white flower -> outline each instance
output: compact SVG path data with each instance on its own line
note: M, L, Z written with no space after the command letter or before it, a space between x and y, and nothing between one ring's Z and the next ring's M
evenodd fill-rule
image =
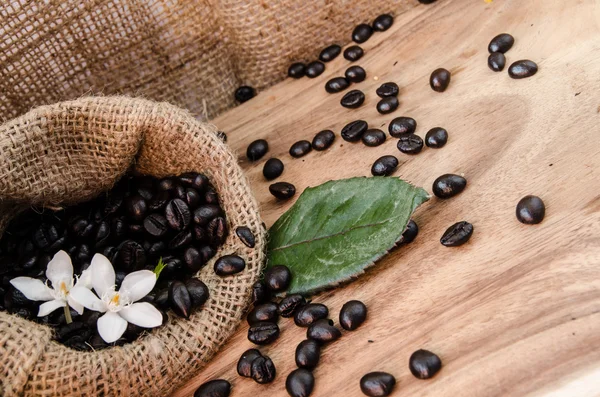
M143 270L130 273L124 279L119 291L115 291L115 272L111 263L106 257L100 254L95 254L91 262L91 281L96 294L82 286L75 286L70 293L73 299L88 309L104 313L97 321L97 327L99 334L105 342L111 343L119 339L125 331L128 322L144 328L153 328L162 324L162 314L152 304L145 302L134 303L148 294L153 288L156 282L156 276L152 271Z
M53 258L47 265L46 276L53 286L51 288L38 279L27 277L17 277L9 281L13 286L24 294L27 299L37 301L47 301L39 306L38 317L46 316L57 309L68 305L80 314L83 314L83 306L72 299L70 292L74 287L85 288L91 288L91 272L86 269L74 284L73 275L73 268L71 260L69 256L66 252L62 250L55 254Z

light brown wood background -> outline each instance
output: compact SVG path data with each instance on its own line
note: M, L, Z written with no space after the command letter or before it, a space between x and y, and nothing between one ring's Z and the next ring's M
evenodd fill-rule
M345 300L360 299L370 308L367 322L355 332L345 332L341 340L325 348L317 370L314 396L360 396L359 378L367 372L379 370L393 374L397 380L395 396L600 396L600 0L441 0L432 6L418 6L397 18L390 32L377 33L363 46L367 54L358 63L367 70L367 81L352 86L366 92L366 103L358 110L343 109L338 102L343 94L327 94L322 86L329 78L342 74L349 64L342 56L327 65L326 73L316 79L287 80L213 121L228 134L230 144L239 154L261 208L265 222L270 226L292 203L277 203L268 192L268 183L262 177L262 165L269 156L280 157L287 167L279 180L293 182L299 190L334 179L370 174L371 163L382 154L396 154L401 164L395 175L431 190L432 181L442 173L463 173L469 181L464 193L445 202L432 198L414 215L421 232L414 243L387 256L356 281L313 298L328 305L335 321ZM289 319L280 320L281 339L261 351L272 358L279 374L271 385L260 385L236 375L235 364L243 351L253 346L246 338L246 322L200 375L174 395L178 397L191 396L198 385L213 378L225 378L233 384L232 396L285 396L285 378L294 367L294 349L306 334ZM440 150L425 148L421 154L412 157L399 153L393 137L377 149L343 141L338 134L347 122L360 118L387 131L387 122L399 115L413 116L418 122L417 133L423 137L428 129L439 125L449 130L449 143ZM486 67L488 40L502 31L513 34L517 42L507 54L507 63L528 57L540 65L536 77L512 81L505 72L495 74ZM439 353L445 366L435 378L425 381L414 378L408 370L408 356L419 347ZM338 135L334 147L325 152L313 152L301 159L291 159L287 150L298 139L311 139L316 132L329 127ZM522 226L514 216L516 202L527 193L541 196L548 207L545 221L539 226ZM438 241L446 227L459 220L469 220L476 228L469 244L458 248L445 248ZM400 85L400 108L390 116L377 114L375 88L387 80ZM452 71L452 81L446 93L434 93L427 84L430 71L442 66ZM248 163L244 155L247 144L260 137L269 140L270 152L261 162Z

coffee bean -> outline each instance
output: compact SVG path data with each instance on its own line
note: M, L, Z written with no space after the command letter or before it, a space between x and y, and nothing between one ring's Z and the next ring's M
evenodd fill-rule
M240 376L245 377L251 377L251 365L253 361L257 358L262 356L259 350L255 349L247 349L241 356L238 362L237 367L237 372Z
M219 199L218 195L215 190L209 187L205 193L204 200L206 204L210 204L219 205Z
M431 4L435 2L436 1L438 0L418 0L420 3L425 4Z
M171 239L168 244L168 248L172 250L185 247L191 243L193 239L192 233L188 230L185 230L180 232Z
M120 190L114 189L107 194L107 198L104 207L104 215L111 215L116 213L121 207L123 203L124 199L124 193Z
M390 97L394 97L398 96L399 92L399 87L396 83L392 82L387 82L382 84L377 88L376 93L379 97L383 98Z
M183 260L174 257L168 256L163 257L163 262L165 266L162 273L160 273L168 277L174 277L179 274L183 267ZM158 242L161 243L163 242Z
M347 302L343 305L341 310L339 316L340 325L346 330L352 331L359 327L366 319L367 313L367 307L361 302L357 300L353 300Z
M163 209L166 205L168 202L170 198L169 193L166 191L159 191L158 193L154 195L152 199L148 202L148 206L151 211L159 211Z
M397 148L403 153L408 154L416 154L420 153L423 147L423 140L418 136L414 134L404 135L400 136L397 144Z
M266 140L262 139L258 139L249 144L246 154L247 158L251 161L256 161L263 157L267 152L269 148Z
M190 278L184 283L187 290L191 299L192 307L196 308L203 305L207 301L209 297L209 292L208 288L204 282L195 278Z
M360 46L356 45L352 45L345 50L344 51L343 55L346 60L353 62L359 60L364 55L364 51L363 50Z
M303 63L298 62L291 64L288 69L288 76L292 78L298 79L305 76L306 70L306 65Z
M245 261L240 257L236 255L225 255L220 258L216 261L214 265L214 269L215 273L219 276L227 276L239 273L245 269Z
M320 343L326 343L334 341L340 338L341 334L340 330L333 325L333 321L328 319L322 319L316 321L310 325L307 331L307 338L315 340Z
M235 98L239 103L243 103L253 98L256 94L255 89L249 86L241 86L235 90Z
M227 134L223 131L218 131L217 130L216 135L219 139L225 143L227 142Z
M412 374L416 377L420 379L428 379L434 376L441 368L442 364L440 358L435 354L431 352L426 350L421 349L416 351L410 356L409 363L409 368Z
M186 266L190 271L195 272L201 269L206 262L203 258L200 252L194 247L188 247L184 252L183 256L183 260Z
M228 397L230 394L231 386L229 382L225 380L219 379L207 382L201 385L194 393L194 397Z
M334 77L326 82L325 87L326 92L331 93L337 93L342 91L349 87L350 84L348 80L344 77Z
M326 319L329 313L327 306L317 303L310 303L303 306L297 310L294 316L294 321L297 326L303 327L307 327L316 321L322 319Z
M253 284L252 289L252 302L254 305L258 304L263 303L269 300L271 295L265 283L261 281L258 281Z
M171 177L165 177L159 181L158 186L157 186L159 190L164 191L169 191L175 188L175 180Z
M36 230L33 235L33 243L40 249L44 249L48 248L51 244L59 238L58 231L55 225L42 223Z
M296 349L295 354L295 359L296 365L300 368L305 368L311 370L315 368L318 364L320 357L320 344L316 341L311 339L307 339L299 343Z
M228 229L226 221L223 217L217 217L209 222L206 228L207 235L209 242L212 246L216 247L224 243L228 234Z
M132 240L127 240L120 244L114 260L116 265L129 272L140 269L146 264L146 256L143 247L138 243Z
M319 151L323 151L329 148L333 143L335 139L335 135L333 131L329 130L323 130L316 134L312 141L312 149Z
M263 176L268 180L272 180L277 178L283 173L284 169L284 165L282 161L276 158L271 158L265 162L263 169Z
M398 138L403 135L414 134L417 124L414 118L408 117L397 117L391 121L388 127L388 131L392 137Z
M296 311L307 303L304 297L298 294L293 294L289 295L282 299L278 306L278 311L281 317L288 318L293 317Z
M241 227L236 228L236 234L238 237L244 244L245 245L250 248L254 248L255 246L255 237L251 230L247 227L243 226L239 226Z
M174 197L175 198L179 199L185 202L186 196L186 190L184 186L180 185L176 185L172 192L171 192Z
M125 208L127 213L133 220L137 221L141 221L145 216L147 212L148 207L146 202L141 196L136 195L125 198Z
M174 281L169 287L169 300L171 309L178 315L187 319L191 315L192 301L188 291L183 282L179 281Z
M319 56L319 60L323 62L328 62L336 58L341 52L341 48L338 44L334 44L327 47L322 50Z
M426 133L425 142L428 147L435 148L442 148L447 142L448 138L448 134L446 130L440 127L436 127L431 129Z
M507 33L503 33L494 37L490 42L488 48L489 53L505 53L513 47L514 41L514 37Z
M531 195L527 195L520 200L517 205L516 210L516 216L519 221L524 224L537 224L541 223L544 218L545 214L545 206L543 202L539 197Z
M355 142L361 139L362 135L367 131L368 125L366 121L362 120L357 120L350 123L343 127L341 131L341 135L343 139L349 142Z
M165 208L165 217L169 225L173 230L180 231L188 227L192 219L192 215L188 206L183 200L179 199L174 199L169 202Z
M489 55L488 60L488 66L492 71L499 72L503 70L505 66L506 62L506 58L505 58L504 54L503 54L499 52L494 52Z
M270 358L265 356L261 356L252 361L251 368L251 376L253 380L260 384L264 384L269 383L273 381L276 375L276 370L274 364Z
M461 221L449 227L444 233L440 240L441 244L448 247L453 247L462 245L469 241L472 235L473 231L473 225L465 221Z
M286 182L278 182L269 186L269 190L272 195L278 199L283 200L289 199L295 195L296 191L295 187L293 184Z
M205 242L208 238L206 231L202 226L198 225L192 225L192 230L194 238L197 242Z
M311 371L304 369L300 368L291 372L288 376L286 380L286 390L291 397L308 397L311 395L314 388L314 376Z
M153 258L159 257L161 253L165 251L167 249L167 245L162 241L158 241L154 243L146 250L149 256Z
M307 77L311 78L315 78L319 76L323 73L325 69L325 65L322 62L318 61L313 61L308 64L306 68L306 72L305 73Z
M368 129L363 135L361 139L363 143L367 146L371 147L375 147L380 145L384 143L386 139L386 134L379 129Z
M354 109L360 107L364 103L365 97L363 92L359 90L351 90L342 97L340 104L344 107Z
M363 376L360 381L360 387L362 392L366 395L370 397L382 397L390 395L392 392L396 383L395 377L388 373L384 372L372 372Z
M399 106L399 102L397 98L398 97L393 96L391 97L383 98L378 102L376 107L377 111L381 114L387 114L392 112L396 110Z
M138 187L136 191L138 195L139 195L147 201L151 200L154 194L150 187Z
M450 82L451 76L450 72L444 68L440 68L435 70L431 73L430 80L430 85L433 90L437 92L444 92L447 88Z
M467 184L467 180L463 177L458 175L452 174L443 174L434 181L432 188L434 195L442 199L446 199L457 195L465 189Z
M161 237L165 235L168 231L169 226L166 218L159 214L151 214L144 219L143 225L145 230L150 236L157 237Z
M417 237L419 230L418 226L415 221L411 219L408 223L406 228L402 235L400 240L399 243L404 244L408 244L412 242Z
M295 142L291 147L289 151L289 153L292 157L297 158L303 157L305 155L311 151L312 149L310 142L306 140L300 140L302 141Z
M264 281L266 285L270 290L274 292L278 292L285 291L288 287L292 279L292 275L288 267L284 265L275 265L266 270L264 274Z
M111 233L113 237L119 240L122 240L128 232L128 226L125 222L123 218L115 218L111 220Z
M520 79L530 77L536 74L538 70L537 64L532 61L528 60L519 60L510 65L508 72L510 77L514 79Z
M209 187L209 183L208 179L205 175L193 172L181 174L178 178L179 180L184 186L196 189L199 191L203 191Z
M348 68L345 72L345 76L348 81L356 83L364 81L366 78L366 71L361 67L357 65Z
M186 189L185 190L185 196L184 200L188 206L192 209L197 207L201 202L203 198L200 195L195 189L188 188Z
M366 42L371 36L373 32L373 29L367 24L358 24L354 29L352 33L352 40L357 43L360 44Z
M371 168L371 172L373 176L388 176L392 174L398 166L399 163L397 157L390 155L386 155L377 159L374 163Z
M193 219L194 223L199 224L197 225L203 226L207 225L210 221L219 216L223 214L221 208L215 205L203 205L194 210Z
M269 301L268 303L257 305L248 313L247 317L247 321L250 325L255 324L261 322L271 322L276 323L278 319L278 305Z
M257 345L266 345L271 343L277 339L280 333L279 328L276 323L264 322L256 323L249 327L248 332L248 340L253 343Z
M379 31L381 32L386 31L393 25L394 19L392 15L388 14L382 14L377 17L373 22L372 26L375 31Z

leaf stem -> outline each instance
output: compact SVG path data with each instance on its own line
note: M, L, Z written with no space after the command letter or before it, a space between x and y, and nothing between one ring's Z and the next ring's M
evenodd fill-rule
M65 306L64 307L64 311L66 322L66 324L68 324L72 323L72 318L70 312L70 308L68 304Z

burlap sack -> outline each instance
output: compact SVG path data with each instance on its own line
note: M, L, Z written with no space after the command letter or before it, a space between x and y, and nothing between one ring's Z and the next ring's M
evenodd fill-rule
M0 120L15 117L36 106L76 98L85 94L143 94L146 98L178 104L198 115L214 116L235 104L233 94L237 86L246 84L262 89L283 79L291 62L316 60L322 47L335 42L344 44L350 41L351 32L356 23L371 22L379 13L390 12L397 14L420 3L416 0L80 0L40 0L26 1L4 0L0 6Z
M88 199L111 187L132 164L141 172L159 177L192 170L206 173L218 192L231 230L239 226L248 226L255 234L257 242L255 249L249 249L232 233L215 257L235 252L246 260L246 269L238 275L221 278L213 273L214 259L197 274L210 288L210 300L188 320L172 317L168 324L152 331L133 343L96 352L74 351L52 340L52 329L0 311L0 396L27 395L88 396L94 395L151 396L166 396L199 370L236 328L249 300L250 287L258 278L264 258L265 232L260 219L257 206L244 175L231 152L216 136L214 127L197 121L188 113L171 105L124 97L88 98L41 107L0 126L0 228L21 208L30 204L59 206Z

